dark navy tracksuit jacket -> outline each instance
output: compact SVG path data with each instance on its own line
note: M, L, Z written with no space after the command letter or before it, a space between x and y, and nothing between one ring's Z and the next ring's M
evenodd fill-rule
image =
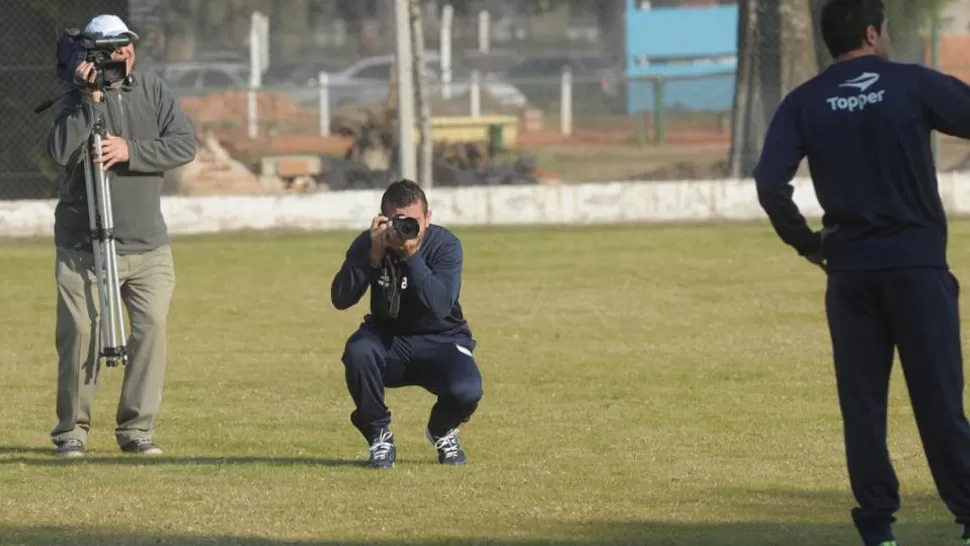
M970 139L970 85L923 66L891 62L872 55L836 63L786 96L772 120L754 176L759 200L779 237L803 256L822 254L827 269L826 309L832 340L851 482L859 507L852 512L868 543L888 539L888 525L899 505L898 484L885 447L887 390L894 349L899 352L929 462L945 502L961 523L970 523L970 429L963 414L962 394L963 382L956 279L949 271L947 259L947 223L939 192L931 145L931 131ZM802 159L806 157L827 236L811 230L793 202L790 182Z

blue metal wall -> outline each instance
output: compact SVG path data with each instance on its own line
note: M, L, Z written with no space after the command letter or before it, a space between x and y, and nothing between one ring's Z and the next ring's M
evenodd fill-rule
M731 109L734 95L737 43L738 7L729 6L637 9L638 0L626 0L626 16L628 95L628 113L653 111L655 104L655 83L636 78L690 76L691 80L667 79L664 85L664 107L670 109L682 108L705 111L722 111Z

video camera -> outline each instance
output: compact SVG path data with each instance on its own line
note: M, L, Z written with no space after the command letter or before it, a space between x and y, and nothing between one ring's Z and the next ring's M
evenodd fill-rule
M105 37L99 34L86 34L75 28L67 28L58 43L56 76L61 80L79 87L88 87L93 84L79 80L76 74L77 66L86 61L93 63L98 77L92 87L101 90L125 80L127 73L126 60L111 60L111 54L117 49L131 43L131 37L127 35L112 37Z
M410 240L416 238L420 232L420 227L418 222L416 219L408 217L402 214L398 214L390 218L388 228L399 234L406 240Z

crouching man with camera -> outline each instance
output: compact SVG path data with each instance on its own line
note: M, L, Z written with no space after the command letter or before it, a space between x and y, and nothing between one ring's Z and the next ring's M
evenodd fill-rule
M463 255L461 242L446 228L430 224L431 216L424 191L413 181L401 180L391 184L383 195L380 215L373 220L371 229L360 234L351 244L343 264L333 280L331 290L332 304L341 311L359 302L367 290L371 288L370 311L359 328L347 341L342 358L345 368L347 385L355 405L350 420L370 444L369 467L392 468L397 456L390 427L391 415L384 401L384 389L420 385L438 398L431 410L426 435L437 451L439 464L465 464L465 455L457 439L458 426L470 420L482 396L482 377L472 354L476 346L459 303Z

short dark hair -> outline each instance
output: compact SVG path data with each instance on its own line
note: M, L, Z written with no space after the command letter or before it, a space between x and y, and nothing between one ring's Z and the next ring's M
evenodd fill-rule
M885 17L885 8L882 0L829 0L822 10L821 15L821 34L828 50L832 57L836 58L848 52L858 49L863 46L866 38L866 30L870 25L874 26L877 32L881 32L882 25Z
M424 213L428 211L428 203L424 192L420 186L414 181L407 179L402 179L397 181L392 182L384 192L381 203L381 211L386 213L388 210L407 207L419 200L422 204Z

